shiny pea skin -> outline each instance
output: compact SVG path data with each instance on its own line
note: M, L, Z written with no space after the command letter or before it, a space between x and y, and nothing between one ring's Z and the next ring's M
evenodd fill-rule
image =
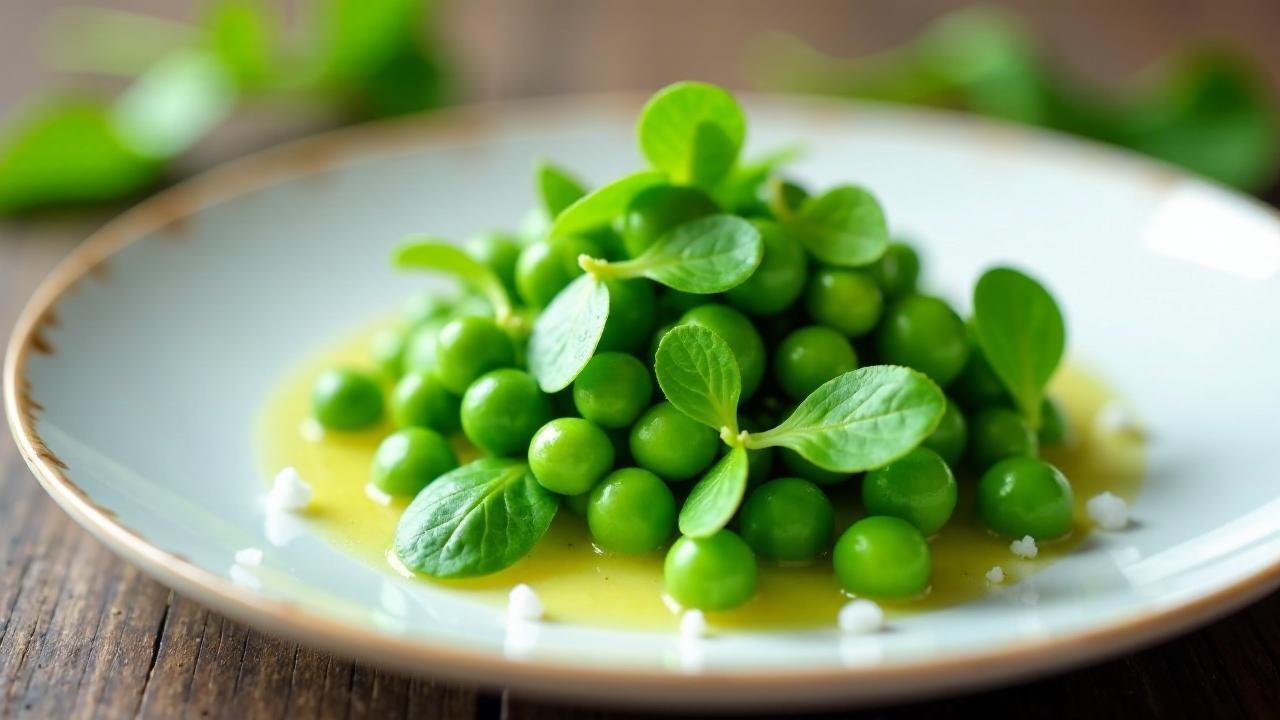
M456 394L463 394L476 379L489 371L515 365L515 350L510 338L492 319L477 317L462 317L449 322L440 329L435 346L435 372L447 389Z
M921 445L935 451L950 465L955 465L963 458L968 445L968 422L959 406L952 398L948 397L945 411L936 429Z
M824 326L815 325L798 329L785 337L779 345L774 357L773 372L778 384L792 400L801 401L824 383L844 373L857 369L858 362L855 350L847 338L834 330Z
M611 440L601 428L588 420L580 418L559 418L544 424L534 435L528 448L528 462L535 479L544 488L563 495L577 495L590 491L597 481L612 469L614 462L614 449Z
M703 191L692 187L669 185L659 185L642 190L630 203L622 222L623 245L630 258L638 256L663 234L681 224L718 212L718 207Z
M887 364L902 365L913 368L927 375L939 385L945 387L960 374L970 354L970 342L966 326L950 307L940 299L918 295L912 295L895 302L889 307L877 335L877 347L881 360Z
M790 448L778 448L776 457L780 459L783 467L789 474L812 482L819 485L828 486L837 485L848 481L852 476L851 474L832 471L822 468L811 462Z
M766 366L766 352L762 338L752 322L740 312L724 304L705 304L684 313L679 324L698 325L718 334L731 349L738 363L742 382L741 398L746 401L755 393L763 378Z
M586 513L588 525L595 544L606 551L628 554L648 553L661 547L672 536L676 526L676 502L670 489L656 474L640 468L624 468L610 473L590 492Z
M370 351L375 366L382 377L389 380L394 380L400 377L403 372L403 361L405 348L407 340L406 335L403 331L393 328L386 328L376 333L372 339Z
M326 429L348 431L364 429L377 423L382 417L384 409L383 391L378 381L366 374L346 369L334 369L322 373L314 383L311 396L313 417Z
M883 310L883 298L880 288L871 277L862 271L836 268L823 268L812 274L806 296L806 309L811 319L816 323L830 327L850 338L860 337L871 331L880 320Z
M650 406L654 384L649 371L643 363L631 355L618 352L603 352L593 356L572 384L572 395L574 406L581 416L606 428L625 428L630 426L642 412Z
M982 472L1004 458L1015 456L1036 456L1039 450L1037 435L1028 422L1018 413L1010 409L997 407L984 410L972 416L968 457L970 464L975 470Z
M650 407L632 426L629 439L631 454L637 464L669 481L679 481L691 479L709 468L716 457L721 444L717 432L690 418L668 402L663 402Z
M676 540L668 552L664 564L664 582L667 593L683 607L711 611L723 611L742 605L754 596L757 586L757 567L753 552L744 540L730 530L721 530L705 538L682 537Z
M807 279L807 254L803 246L786 232L784 227L772 221L758 220L752 222L760 232L763 240L764 252L760 265L748 279L725 293L726 300L749 315L764 316L776 315L794 304L803 292Z
M844 590L858 596L883 599L902 599L919 595L929 588L932 565L930 549L925 538L915 526L900 518L889 516L872 516L858 521L848 528L836 542L833 552L833 564L837 578Z
M449 436L460 429L460 416L461 398L447 390L434 373L418 371L406 374L396 385L391 394L390 404L392 420L398 428L417 427L428 428Z
M941 529L950 518L956 506L958 491L956 481L950 468L939 454L927 448L919 447L897 460L867 473L862 482L861 495L867 514L893 516L910 522L925 536L933 535Z
M463 395L461 407L461 424L465 435L476 447L492 456L523 456L527 454L530 441L537 430L552 419L550 398L541 391L533 377L521 370L507 368L492 371L478 378Z
M383 440L375 452L371 477L372 484L383 492L393 496L410 497L415 495L434 479L458 467L457 459L444 436L432 430L414 427L396 431Z
M1013 403L1002 382L995 373L981 349L975 346L971 352L964 368L949 389L962 406L971 412L993 407L1012 407Z
M799 478L781 478L764 483L753 491L745 501L740 512L740 529L743 538L757 555L774 560L795 562L813 559L826 549L832 538L834 527L834 508L824 492L815 484Z
M882 258L867 268L870 274L880 287L886 297L895 298L915 292L920 274L921 266L919 255L910 245L900 241L891 242Z
M1065 476L1055 467L1039 459L1030 457L1011 457L997 463L985 472L979 480L976 495L976 509L978 517L987 527L1007 537L1020 538L1029 535L1037 540L1047 540L1062 537L1071 530L1073 510L1073 491Z

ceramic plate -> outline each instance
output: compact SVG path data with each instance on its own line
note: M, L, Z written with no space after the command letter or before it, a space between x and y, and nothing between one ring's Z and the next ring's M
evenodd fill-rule
M424 280L390 273L387 252L402 236L425 231L460 239L482 228L517 225L532 200L530 170L536 158L555 158L596 183L640 166L631 134L640 97L547 100L450 111L430 118L338 132L244 159L155 197L101 230L61 265L38 292L16 327L5 365L6 413L22 452L41 483L71 516L120 554L179 591L270 632L415 673L563 697L676 706L763 706L910 698L1040 674L1119 653L1207 622L1266 593L1280 582L1280 385L1274 380L1280 341L1280 228L1276 213L1253 201L1150 162L1077 141L947 115L811 100L748 98L752 146L764 150L802 138L813 150L795 166L796 175L819 184L855 180L877 191L896 230L918 239L927 254L928 284L962 304L973 277L993 261L1026 265L1053 287L1069 317L1072 360L1104 377L1140 419L1150 442L1148 474L1128 531L1093 535L1084 548L1012 590L949 609L895 619L889 632L850 639L833 630L724 634L701 643L693 662L675 634L586 628L548 622L520 638L507 634L500 609L361 563L308 533L268 525L260 500L264 481L254 457L254 420L270 390L307 355L386 313ZM242 547L266 547L264 563L247 577L232 559Z

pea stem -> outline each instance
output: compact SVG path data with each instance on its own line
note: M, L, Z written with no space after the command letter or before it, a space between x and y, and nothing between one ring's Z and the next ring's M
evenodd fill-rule
M599 280L609 279L616 276L611 265L608 261L595 258L587 254L583 253L577 257L578 265L586 272Z
M744 447L749 435L746 430L739 431L734 427L726 426L721 427L719 435L721 439L731 448L738 447Z

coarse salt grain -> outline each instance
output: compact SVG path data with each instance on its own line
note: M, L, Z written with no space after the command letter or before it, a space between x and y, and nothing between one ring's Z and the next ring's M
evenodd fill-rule
M304 508L310 503L313 493L311 486L304 481L294 467L288 466L279 471L275 477L271 490L267 494L267 504L272 508L284 510L299 510Z
M257 566L262 564L264 554L261 549L254 547L242 549L236 552L234 556L235 562L240 565L249 566Z
M1038 553L1038 548L1036 542L1031 536L1028 535L1019 540L1014 540L1010 545L1011 551L1017 556L1026 559L1034 559Z
M531 587L524 583L514 586L509 594L507 610L508 620L527 621L535 621L541 619L544 613L544 606L540 599Z
M985 576L988 581L994 584L999 584L1004 582L1005 578L1005 574L1002 567L998 565L994 566L986 572Z
M1097 526L1105 530L1121 530L1128 524L1128 506L1125 500L1108 491L1094 496L1087 501L1086 508L1089 516Z
M693 609L685 611L681 616L680 623L680 634L683 640L692 640L705 637L707 633L707 623L705 615L701 610Z
M884 616L882 608L873 601L862 599L856 599L847 603L839 610L837 620L841 630L848 633L862 634L875 632L883 628Z

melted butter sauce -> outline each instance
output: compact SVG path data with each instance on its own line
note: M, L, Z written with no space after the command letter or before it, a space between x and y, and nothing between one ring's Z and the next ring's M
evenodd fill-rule
M1044 456L1067 474L1075 493L1074 531L1065 539L1041 544L1038 558L1026 561L1011 554L1008 541L980 527L972 513L973 477L959 476L960 500L952 520L930 543L933 555L932 588L922 597L886 605L888 613L921 612L971 601L993 591L985 575L995 565L1004 568L1006 586L1045 567L1080 546L1090 529L1084 503L1099 492L1110 491L1132 503L1136 500L1144 473L1144 449L1139 441L1122 433L1095 430L1095 416L1114 396L1100 381L1071 365L1060 371L1050 387L1070 418L1070 440L1065 447L1047 449ZM404 501L381 506L364 494L372 458L379 441L393 429L387 423L359 433L322 433L309 418L309 392L317 374L334 366L367 367L370 332L361 333L306 361L269 398L258 427L259 458L266 478L292 464L314 489L313 505L303 517L314 531L345 552L388 571L409 574L388 552ZM662 565L664 550L640 557L606 554L593 547L584 521L563 507L546 536L527 557L502 572L482 578L446 581L419 576L422 580L494 605L505 603L508 590L519 582L534 587L552 620L597 626L671 630L678 626L678 613L663 600ZM726 628L789 629L829 626L848 597L840 590L826 556L806 566L784 566L761 561L757 596L743 607L708 616L713 625ZM856 481L832 492L837 509L837 532L859 517ZM460 460L468 450L459 442Z

